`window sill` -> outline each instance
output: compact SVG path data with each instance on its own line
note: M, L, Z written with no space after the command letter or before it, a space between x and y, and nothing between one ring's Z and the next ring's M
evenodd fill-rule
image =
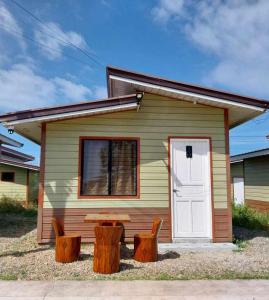
M140 199L140 195L128 196L90 196L78 195L78 199L81 200L121 200Z

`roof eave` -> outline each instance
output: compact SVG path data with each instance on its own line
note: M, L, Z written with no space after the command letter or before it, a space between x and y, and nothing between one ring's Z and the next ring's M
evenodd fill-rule
M62 114L74 113L87 110L92 110L96 108L100 109L103 107L114 106L123 104L132 103L137 101L136 94L126 95L117 97L104 99L100 100L90 101L82 103L68 105L52 107L45 108L21 111L0 115L0 123L9 122L27 119L33 119L37 117L43 117Z
M234 102L235 103L242 103L265 109L269 109L269 102L264 100L251 97L244 96L239 94L231 93L224 91L213 89L191 84L169 80L166 79L145 74L117 68L108 65L107 70L107 83L109 96L113 95L111 84L111 75L118 76L124 78L141 81L145 83L153 84L165 87L177 89L187 92L191 92L195 93L199 95L204 95Z
M13 161L6 160L2 159L0 159L0 164L10 165L13 166L26 169L37 171L39 171L39 167L37 166L21 163Z

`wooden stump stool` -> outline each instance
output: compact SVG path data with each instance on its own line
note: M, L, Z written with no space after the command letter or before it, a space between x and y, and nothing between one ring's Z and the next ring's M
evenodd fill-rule
M56 241L55 250L55 258L56 262L67 263L73 262L79 259L80 254L81 242L81 236L75 234L66 236L63 229L60 225L55 218L54 219L53 217L52 222L54 228Z
M122 226L95 226L95 232L96 240L94 246L94 256L93 271L99 273L105 274L109 274L114 273L119 271L120 257L120 240L122 232Z
M162 224L162 220L158 218L154 219L151 233L146 233L136 234L134 237L134 259L140 262L154 262L158 260L158 242L157 240L160 229Z

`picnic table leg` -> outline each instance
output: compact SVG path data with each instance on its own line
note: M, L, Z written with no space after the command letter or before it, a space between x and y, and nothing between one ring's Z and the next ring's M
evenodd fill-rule
M120 240L121 244L126 244L125 241L125 228L123 223L118 222L117 225L117 226L121 226L122 227L122 231L121 238Z

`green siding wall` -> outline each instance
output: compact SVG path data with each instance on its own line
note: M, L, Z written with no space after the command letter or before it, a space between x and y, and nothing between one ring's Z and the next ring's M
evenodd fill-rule
M269 202L269 156L260 157L244 160L245 170L245 199L250 200L256 200L265 201Z
M154 95L146 94L139 111L121 112L51 123L47 124L45 163L45 185L44 208L58 208L65 207L69 208L112 207L169 207L168 170L168 136L208 136L212 138L213 156L214 204L215 208L227 208L226 168L225 149L224 110L220 109L162 97ZM110 200L106 199L87 200L77 199L78 181L79 136L98 136L139 137L141 145L140 176L140 199L129 200L125 199Z
M15 172L15 182L4 182L0 181L0 197L5 196L3 195L16 199L14 200L24 201L26 200L27 188L26 189L27 175L27 170L25 169L19 168L17 167L0 164L0 175L2 171L3 172Z
M243 162L237 162L239 163L235 163L231 164L231 176L231 180L233 180L232 178L235 177L244 177Z

